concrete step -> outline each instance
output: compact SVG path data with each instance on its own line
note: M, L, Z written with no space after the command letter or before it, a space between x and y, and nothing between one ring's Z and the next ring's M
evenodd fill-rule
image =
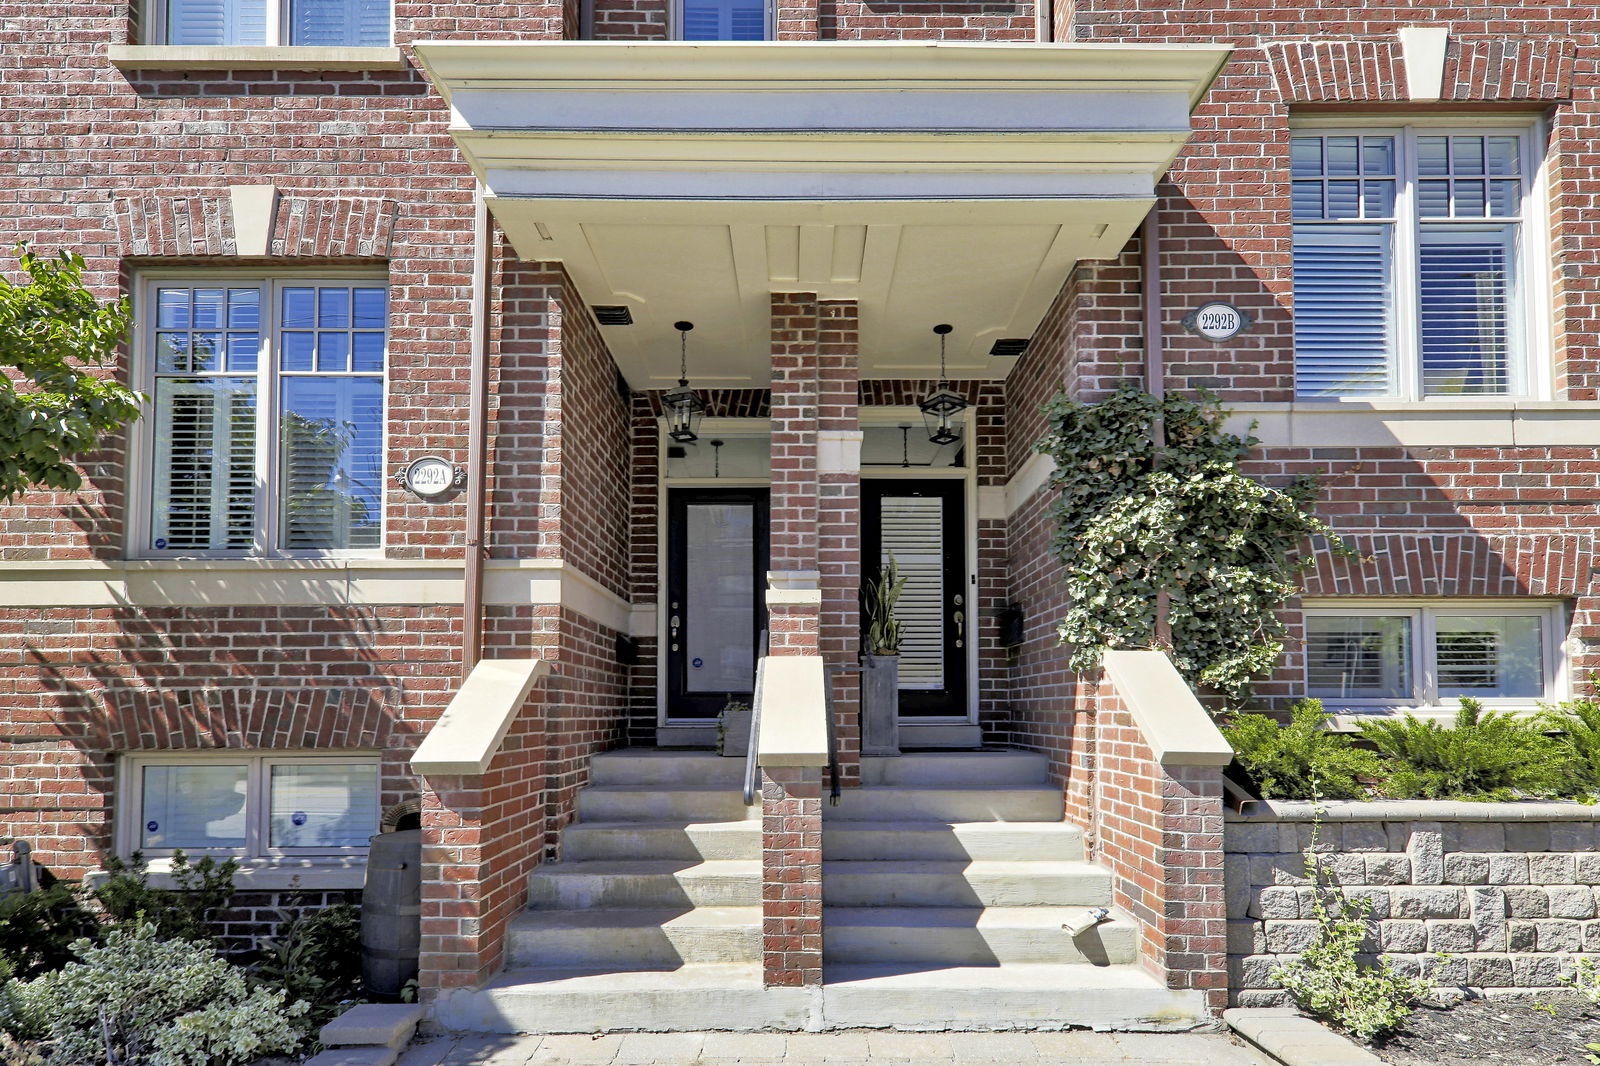
M1042 785L999 788L974 786L942 787L885 786L845 789L838 806L824 804L824 818L830 820L973 822L987 821L1024 822L1056 822L1062 820L1064 812L1063 795L1058 788Z
M1170 989L1135 965L1106 966L1023 964L979 968L838 964L824 967L824 1024L831 1028L864 1027L933 1030L1063 1029L1073 1027L1127 1030L1184 1030L1207 1023L1201 991Z
M691 751L680 752L650 749L623 749L594 756L591 765L591 782L595 785L640 785L742 789L744 762L743 758L726 758L709 752Z
M1111 879L1108 872L1094 864L1061 862L945 861L917 862L879 861L824 861L823 866L823 898L826 905L844 907L958 907L1103 906L1111 902Z
M677 860L559 862L539 867L529 876L530 907L545 909L622 908L672 908L680 911L691 906L758 906L761 898L761 865L759 860L716 860L696 863Z
M829 907L824 910L824 953L828 963L862 963L915 962L953 966L981 967L1022 963L1085 963L1098 966L1136 962L1138 933L1135 924L1123 914L1074 938L1062 929L1063 922L1080 917L1084 907L1001 907L977 908L907 907Z
M577 810L580 821L597 822L706 822L760 819L760 804L745 806L740 788L667 788L651 785L607 785L583 788L577 795Z
M826 822L822 839L823 858L838 860L1048 860L1081 861L1085 856L1082 829L1065 822L976 822L952 824L926 821L876 821L847 819Z
M907 754L897 757L866 757L861 760L862 779L865 786L913 786L934 787L982 785L992 787L1013 787L1021 785L1048 783L1048 758L1040 752L1009 751L992 751Z
M602 908L576 911L556 910L528 911L514 919L508 930L508 968L537 966L627 970L663 970L687 964L741 963L758 965L762 958L760 906L704 907L687 910Z
M761 826L759 820L749 820L696 823L642 822L594 822L572 823L561 832L561 854L564 861L644 859L680 860L759 859L761 852Z
M690 965L667 971L607 972L564 969L510 969L479 990L446 990L434 1004L433 1019L444 1030L497 1033L535 1032L552 1033L619 1031L798 1030L806 1028L815 1002L815 990L795 988L763 989L759 965Z

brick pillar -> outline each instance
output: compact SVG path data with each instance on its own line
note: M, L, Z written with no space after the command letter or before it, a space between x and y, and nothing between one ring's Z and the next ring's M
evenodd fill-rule
M814 294L775 294L772 298L772 433L770 583L767 600L773 655L818 655L821 622L818 437L821 394L819 306ZM821 769L814 767L763 767L763 979L766 986L816 985L821 983Z
M818 303L813 294L776 294L772 296L770 562L773 589L767 597L772 654L818 655L820 600L818 592L819 553L817 444L820 397Z
M822 773L818 767L775 767L762 770L763 822L763 982L766 987L820 985L822 976L821 814Z
M857 304L843 301L819 304L818 354L819 360L818 473L819 515L817 529L821 594L820 651L830 665L855 666L860 648L859 587L861 572L860 543L860 454L862 434L859 425L859 320ZM859 708L860 676L854 671L840 671L832 679L841 779L847 784L859 783L860 749Z
M814 41L820 39L820 0L780 0L775 13L775 39L781 41Z

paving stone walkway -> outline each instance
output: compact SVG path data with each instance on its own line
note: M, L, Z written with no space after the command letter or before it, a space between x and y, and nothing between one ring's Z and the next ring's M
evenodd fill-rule
M726 1066L1000 1066L1004 1064L1051 1066L1271 1066L1272 1060L1222 1034L978 1033L924 1033L858 1031L819 1033L660 1033L436 1038L419 1040L401 1056L398 1066Z

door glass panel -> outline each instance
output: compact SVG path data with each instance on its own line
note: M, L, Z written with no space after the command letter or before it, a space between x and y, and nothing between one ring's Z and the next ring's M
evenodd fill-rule
M755 620L754 555L755 509L750 503L692 503L686 507L685 642L685 689L692 693L749 693L754 688L754 630Z
M905 584L894 614L903 631L899 663L899 688L937 690L945 686L943 606L944 602L943 500L938 497L913 497L883 496L881 503L881 551L884 565L892 557Z

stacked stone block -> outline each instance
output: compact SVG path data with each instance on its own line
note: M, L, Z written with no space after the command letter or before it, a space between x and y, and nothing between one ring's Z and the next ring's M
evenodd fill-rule
M1580 952L1600 952L1600 813L1578 805L1424 803L1328 804L1322 821L1315 822L1310 804L1270 804L1267 813L1229 819L1225 835L1229 949L1234 999L1243 1006L1277 1005L1285 1000L1272 971L1296 958L1315 938L1314 891L1306 875L1305 850L1314 848L1348 897L1371 901L1369 951L1387 956L1401 972L1426 975L1436 986L1462 986L1492 997L1559 986Z

